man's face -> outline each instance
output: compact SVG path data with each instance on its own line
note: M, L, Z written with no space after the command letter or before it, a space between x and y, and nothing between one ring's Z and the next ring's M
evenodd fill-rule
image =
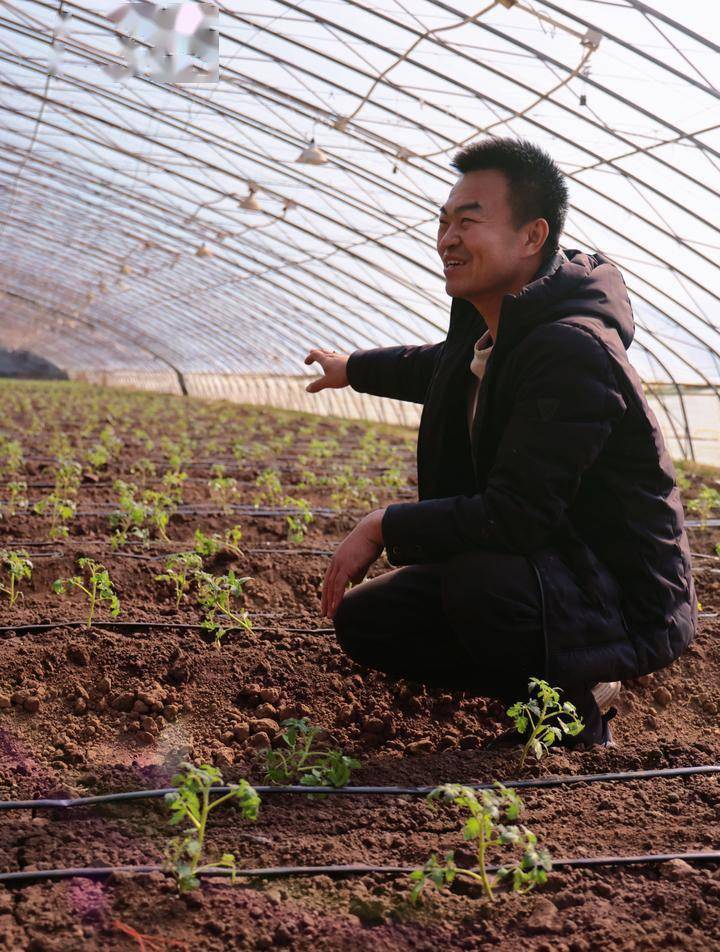
M525 273L528 257L525 245L525 229L515 230L508 198L508 184L504 173L494 170L481 170L460 175L440 213L437 242L437 249L443 263L447 295L467 299L498 295L519 290L518 276Z

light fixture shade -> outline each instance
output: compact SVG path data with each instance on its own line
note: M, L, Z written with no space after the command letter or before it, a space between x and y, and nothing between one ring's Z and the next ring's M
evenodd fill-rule
M262 208L255 196L254 191L250 191L248 195L239 202L239 207L245 210L253 212L261 212Z
M323 151L315 145L314 140L311 140L310 144L303 150L295 161L302 164L321 165L327 163L329 160Z
M202 258L209 258L213 256L213 251L204 243L196 250L195 255Z

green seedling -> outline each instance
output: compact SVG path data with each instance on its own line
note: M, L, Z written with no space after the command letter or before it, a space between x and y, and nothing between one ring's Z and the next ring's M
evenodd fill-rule
M162 481L163 493L176 504L182 503L183 485L188 477L187 473L178 469L172 469L167 471L163 474Z
M190 588L197 572L202 571L203 565L201 556L193 552L187 552L171 555L166 562L165 573L155 576L155 580L166 582L174 587L176 598L175 609L179 609L182 598Z
M194 535L195 541L194 552L202 556L212 557L222 550L223 546L223 539L215 533L209 536L204 534L201 529L196 529Z
M152 452L155 446L154 442L145 429L137 427L131 430L131 436L148 452Z
M120 612L120 603L108 571L105 566L89 558L79 558L78 563L84 575L69 578L57 579L53 584L53 591L57 594L64 595L75 589L84 593L89 603L89 609L86 623L86 627L90 629L97 604L106 601L110 610L110 614L115 618Z
M253 507L258 508L264 505L270 508L281 507L284 499L284 493L279 473L276 470L269 468L260 473L255 482L260 491L253 496Z
M426 883L431 883L441 890L459 876L480 884L486 897L494 901L494 888L501 879L511 876L513 892L522 894L547 881L547 874L552 868L551 858L546 850L537 848L537 837L524 825L506 825L500 820L515 821L522 811L522 802L514 791L495 781L496 789L476 791L466 786L451 784L439 786L428 796L430 801L440 799L468 812L462 831L464 842L474 844L478 867L471 869L459 868L454 861L454 851L448 854L443 865L434 854L423 868L414 871L409 875L413 886L410 894L411 902L416 903ZM492 879L488 867L488 851L505 846L521 848L523 852L520 861L499 868Z
M406 480L399 468L390 466L374 480L376 486L385 489L397 490L404 488L407 484Z
M2 550L0 554L0 562L8 572L8 586L0 585L0 592L6 593L9 597L9 607L12 608L19 597L22 597L22 593L18 591L18 585L24 580L30 580L32 576L33 564L25 550L14 551Z
M167 493L149 489L140 492L135 484L117 480L114 484L114 489L119 495L119 509L110 515L110 526L114 531L110 541L113 547L126 544L133 538L145 544L149 541L153 529L164 542L170 542L166 529L170 519L177 508L177 501Z
M23 467L24 462L22 446L18 441L0 437L0 473L8 477L17 475Z
M208 481L208 485L211 497L221 508L225 512L229 512L233 501L237 495L237 480L231 477L225 476L225 466L222 464L217 464L213 466L213 478Z
M110 452L101 442L91 447L86 454L87 472L92 476L98 475L100 471L106 468L111 458Z
M138 482L141 489L145 488L150 480L156 476L156 467L154 462L147 458L143 457L134 462L130 469L130 473Z
M291 505L296 507L300 512L296 515L286 515L286 522L288 527L287 534L288 541L295 543L302 542L308 530L309 523L314 520L314 516L308 501L302 498L286 497L284 501L284 505Z
M108 455L108 460L119 454L123 448L123 442L116 434L112 426L106 425L100 433L100 443L104 448Z
M685 492L691 488L691 481L681 464L677 463L675 464L676 474L676 483L679 489L683 492Z
M562 738L563 733L574 737L584 729L585 724L577 715L576 707L570 702L560 703L561 688L552 688L545 680L530 678L528 688L530 695L536 689L539 696L526 702L518 701L507 710L507 715L513 719L517 731L524 735L530 726L530 734L521 755L520 768L523 768L528 753L531 749L538 761L554 742Z
M226 550L239 557L244 557L245 554L239 545L244 533L239 524L225 530L223 537L215 533L210 536L206 535L198 528L195 532L195 542L194 551L200 555L212 557L222 550Z
M223 804L234 802L239 806L244 819L255 820L259 812L260 798L254 788L244 779L238 784L231 785L228 792L211 799L214 786L222 784L222 776L217 768L207 765L195 766L188 763L182 763L178 774L172 780L172 784L178 789L165 795L165 800L171 812L169 823L174 826L184 822L188 824L182 835L174 840L169 852L169 865L176 878L180 893L192 891L200 885L199 874L213 868L223 867L230 870L231 882L236 882L236 860L232 853L223 853L216 861L204 862L204 853L208 819L211 812Z
M132 538L147 545L150 535L146 523L147 514L145 505L137 498L138 489L136 485L122 480L116 480L113 486L114 490L119 494L119 509L112 513L109 518L111 528L114 530L110 540L113 548L126 544Z
M347 785L352 770L361 766L359 762L337 750L318 749L317 743L318 735L324 733L322 728L311 725L307 718L297 719L290 718L282 722L284 730L280 737L283 746L276 749L269 749L264 752L266 773L265 778L268 783L283 785L298 783L304 785L341 787Z
M62 454L58 461L58 466L54 474L54 487L52 492L33 506L33 512L43 515L50 514L51 524L48 534L51 539L68 537L68 524L74 517L77 510L77 506L74 500L80 484L82 473L82 467L80 463ZM60 450L64 451L68 448L63 445Z
M688 510L698 514L701 522L701 527L705 528L708 521L715 510L720 509L720 493L717 489L703 484L700 488L696 497L688 500L687 505Z
M243 585L252 577L237 577L231 569L225 576L215 576L203 571L196 573L195 577L198 587L198 601L204 612L205 616L201 624L202 628L214 634L214 646L219 649L222 639L233 626L238 626L252 633L252 622L246 610L233 608L233 599L243 597Z
M299 479L297 484L299 489L304 490L315 487L318 483L318 477L316 473L308 469L302 469L299 475Z
M27 483L23 480L16 480L8 483L8 487L9 497L5 505L6 510L9 515L14 515L19 511L23 511L28 508L29 502L27 495Z
M171 440L167 437L163 437L160 442L161 449L166 455L168 460L168 464L171 470L180 471L185 467L190 460L192 455L192 447L190 442L185 434L179 440L175 441Z
M328 485L334 490L331 494L331 502L334 507L341 509L371 506L377 504L378 499L373 487L373 481L367 477L357 475L352 466L344 465L328 479Z
M82 466L78 461L65 457L61 457L58 462L58 467L55 473L54 484L54 493L61 498L71 498L76 495L81 482L82 472Z
M232 452L238 464L242 465L246 460L263 460L271 457L271 449L264 437L272 437L273 428L260 423L258 417L246 418L245 425L248 437L236 440L232 446Z
M49 514L51 520L48 535L50 539L66 538L69 534L68 523L74 518L77 508L75 501L69 498L64 498L53 492L33 506L33 513L44 515Z

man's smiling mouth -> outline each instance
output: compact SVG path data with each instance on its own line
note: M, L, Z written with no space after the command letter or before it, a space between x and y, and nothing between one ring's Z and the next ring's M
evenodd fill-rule
M452 273L464 265L468 262L463 261L460 259L449 258L444 260L444 273L447 274Z

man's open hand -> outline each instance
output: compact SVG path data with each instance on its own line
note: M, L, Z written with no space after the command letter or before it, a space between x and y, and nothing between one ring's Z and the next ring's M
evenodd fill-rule
M324 617L333 618L345 592L348 582L355 584L362 582L369 568L379 557L384 546L381 529L382 518L386 510L378 509L365 516L339 546L333 556L324 578L321 603L321 613Z
M321 349L314 349L309 352L304 361L306 365L318 361L323 372L323 376L315 379L305 387L307 392L314 393L327 388L339 389L349 385L346 368L349 356Z

